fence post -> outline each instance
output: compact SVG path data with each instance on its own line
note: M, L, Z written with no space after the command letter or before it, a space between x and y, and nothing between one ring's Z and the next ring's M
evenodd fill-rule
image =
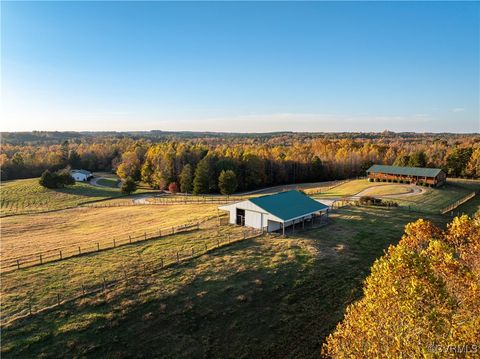
M175 232L175 229L172 225L172 234L176 233Z
M103 277L103 292L107 291L106 290L106 279L107 278Z
M96 244L97 244L97 253L100 249L100 247L98 241Z
M220 243L218 239L217 240L217 247L221 246L220 245Z
M85 287L83 283L82 284L82 295L85 295L86 290L85 292Z
M60 249L59 253L59 257L61 261L62 259L62 252Z
M40 264L43 264L42 255L41 253L39 256Z
M82 247L78 246L78 250L79 256L81 253L81 248Z
M113 246L115 249L116 245L116 241L114 237L113 242Z
M144 233L144 239L146 240L147 239L147 235L145 231Z
M179 262L179 252L178 251L176 252L177 262Z
M207 244L205 242L205 251L208 251Z
M130 245L132 243L132 239L130 234L129 236L129 241Z
M161 267L162 269L164 265L163 258L160 258L161 263Z

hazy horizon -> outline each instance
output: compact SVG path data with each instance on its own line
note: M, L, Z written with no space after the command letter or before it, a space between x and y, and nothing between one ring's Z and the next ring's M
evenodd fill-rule
M151 130L242 133L291 132L365 132L480 133L480 34L480 3L421 3L237 2L217 3L123 2L8 2L1 3L2 33L2 127L2 132L39 131L147 131Z

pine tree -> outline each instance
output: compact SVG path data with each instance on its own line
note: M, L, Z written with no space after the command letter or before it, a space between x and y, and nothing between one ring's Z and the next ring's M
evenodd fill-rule
M192 167L189 163L183 167L183 168L180 174L180 189L182 193L188 193L192 192L193 186L193 182L192 184L193 178L193 174Z
M206 157L199 162L195 171L195 176L193 182L193 194L209 193L209 175L210 168L209 163Z
M231 170L226 170L228 171L222 171L220 174L219 179L219 183L218 185L221 193L225 195L230 195L236 191L238 185L237 180L235 173Z

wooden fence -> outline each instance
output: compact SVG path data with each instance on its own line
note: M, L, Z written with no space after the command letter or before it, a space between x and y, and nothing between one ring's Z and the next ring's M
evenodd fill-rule
M138 206L149 205L155 205L178 204L226 204L234 202L242 201L247 199L251 197L231 196L233 197L228 196L209 197L187 196L183 198L177 197L163 196L165 197L153 197L140 202L138 199L134 199L127 201L109 203L107 202L102 203L86 204L81 206L86 207L100 208L113 207Z
M120 238L116 238L105 240L99 240L83 246L79 245L64 247L60 247L53 249L34 253L29 255L3 260L0 261L1 272L5 273L21 269L41 265L50 262L63 260L74 257L91 253L98 252L148 240L157 239L179 233L191 231L199 229L199 225L218 216L211 216L201 221L193 223L189 223L174 227L162 228L152 232L145 232L141 234L130 235Z
M468 201L476 196L476 192L472 192L458 200L446 207L441 210L441 214L445 214L451 211Z
M51 297L47 300L43 300L39 303L34 301L31 295L24 299L25 308L6 316L2 317L2 324L5 325L26 317L55 309L64 304L72 302L79 299L101 293L105 294L108 290L123 284L128 285L134 282L139 283L150 283L147 281L160 271L177 264L193 259L222 247L244 240L255 238L263 234L262 230L246 229L237 236L227 236L221 239L217 239L215 244L209 246L207 243L200 243L187 249L180 250L147 262L140 259L139 263L132 268L123 268L100 278L100 280L94 283L85 283L68 295L60 292L52 293Z

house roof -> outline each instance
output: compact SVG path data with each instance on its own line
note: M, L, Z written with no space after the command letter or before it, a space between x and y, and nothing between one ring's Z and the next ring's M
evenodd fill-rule
M373 172L376 173L383 173L397 175L417 176L422 177L435 177L443 170L436 168L432 168L410 167L390 166L386 165L372 165L367 171L367 173Z
M85 175L88 176L92 175L92 173L86 170L80 169L76 170L78 169L75 169L70 172L73 172L80 173Z
M327 206L313 199L301 192L294 190L290 191L286 191L271 195L267 195L255 198L249 199L249 201L266 211L285 221L293 219L319 211L327 209Z

